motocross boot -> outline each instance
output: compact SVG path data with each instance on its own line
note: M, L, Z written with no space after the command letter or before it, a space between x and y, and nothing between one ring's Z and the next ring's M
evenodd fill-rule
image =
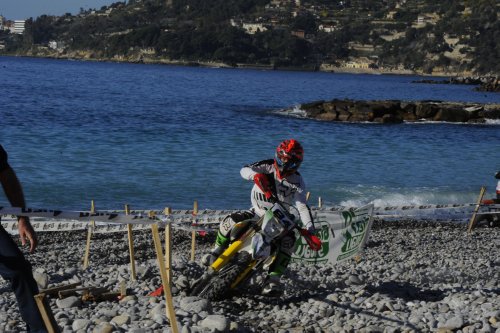
M291 260L291 256L289 254L282 251L279 251L275 259L271 265L269 269L269 275L265 285L262 291L262 295L274 297L281 295L283 291L280 285L279 281L281 276L282 276Z
M280 276L278 275L270 275L267 280L262 290L261 294L265 296L275 297L280 296L283 292L280 285Z
M215 261L224 251L227 247L229 243L229 238L222 235L220 231L219 231L217 235L215 247L207 254L203 256L201 261L204 266L211 266Z

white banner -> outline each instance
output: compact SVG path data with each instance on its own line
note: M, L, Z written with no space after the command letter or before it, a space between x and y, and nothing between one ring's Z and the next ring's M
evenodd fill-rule
M146 229L153 223L165 224L170 223L173 228L184 230L210 231L217 228L221 221L228 215L237 210L202 210L195 215L192 210L175 210L166 216L163 211L153 210L131 210L128 215L123 211L69 211L28 208L24 209L13 207L0 207L1 225L11 233L17 233L17 215L27 216L31 218L33 226L36 232L51 231L61 231L84 230L91 226L91 221L95 221L94 233L120 232L127 230L126 224L134 224L134 230ZM428 218L449 217L461 209L469 210L461 214L472 214L474 204L455 204L450 205L400 206L381 207L365 206L373 208L373 214L384 218L391 217L397 218L418 216ZM340 216L345 211L361 211L362 207L358 209L339 206L320 208L313 207L312 212L315 217L315 221L327 221L328 227L334 230L339 230L343 227L344 221ZM478 215L489 214L500 214L500 204L492 204L490 205L482 205ZM323 230L323 226L319 228Z
M95 227L96 232L117 232L127 230L126 225L130 224L134 225L134 229L144 229L155 222L161 225L170 224L175 228L190 230L209 230L217 227L224 218L237 210L204 210L194 214L192 210L176 210L165 216L164 211L152 210L131 210L128 215L123 211L67 211L46 209L7 207L0 207L0 217L2 217L2 227L11 232L17 232L17 216L29 216L35 231L66 231L87 229L92 221L96 222ZM337 217L342 210L337 207L312 209L315 218L330 221L330 225L335 228L341 227L341 223Z
M23 209L14 207L0 207L1 224L8 231L12 233L17 233L17 220L16 216L27 216L31 218L31 222L35 231L39 232L48 231L60 231L83 230L89 228L92 221L96 222L94 230L98 233L103 232L118 232L127 230L126 224L133 224L134 230L147 229L152 223L157 223L161 225L171 224L175 229L190 230L208 231L219 224L233 210L204 210L194 214L192 210L176 210L167 215L163 211L151 210L136 211L132 210L128 215L123 211L67 211L44 209L27 208Z
M322 248L319 252L312 251L301 236L297 241L297 249L295 253L292 257L292 261L298 261L312 264L329 262L334 264L354 256L362 250L368 239L370 230L373 222L373 214L374 206L371 204L360 208L333 212L319 210L314 212L314 217L315 225L322 243Z

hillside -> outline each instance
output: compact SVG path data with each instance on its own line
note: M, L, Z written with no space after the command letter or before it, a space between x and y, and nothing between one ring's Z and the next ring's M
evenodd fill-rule
M496 43L500 38L499 2L494 0L386 0L382 1L352 0L333 1L329 0L209 0L138 0L117 3L94 10L81 10L78 15L50 16L45 15L26 21L26 30L22 36L0 32L0 53L9 54L124 61L163 62L210 62L225 66L245 65L339 71L370 71L457 75L498 75L500 71L500 44Z

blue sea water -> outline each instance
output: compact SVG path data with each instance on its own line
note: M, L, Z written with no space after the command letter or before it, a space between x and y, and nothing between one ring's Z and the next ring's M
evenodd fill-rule
M239 170L244 164L272 157L279 140L292 137L301 141L305 149L305 159L301 168L314 205L320 196L326 204L355 206L371 202L380 205L468 203L475 202L481 186L487 186L487 196L493 196L495 184L494 173L500 169L500 124L472 125L435 123L386 125L329 123L281 116L274 111L306 102L336 98L464 101L500 104L500 94L476 92L471 86L415 84L416 76L368 75L203 68L173 66L87 62L44 59L0 57L0 142L9 153L9 159L23 184L28 206L53 209L88 210L93 199L98 209L122 209L125 203L136 209L160 209L167 206L177 209L189 209L197 199L200 209L243 209L249 207L251 184L240 177ZM0 205L9 205L4 196L0 196Z

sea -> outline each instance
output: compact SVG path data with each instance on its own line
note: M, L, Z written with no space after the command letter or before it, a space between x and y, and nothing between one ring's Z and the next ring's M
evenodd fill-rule
M122 209L126 203L133 209L191 209L196 200L199 209L246 209L250 207L250 191L252 183L241 178L239 168L250 163L272 157L280 140L296 138L306 150L300 171L306 182L310 205L339 205L355 207L370 203L380 206L475 203L483 185L487 188L485 198L494 196L496 181L493 174L500 169L500 122L492 120L485 124L421 123L387 124L322 122L288 115L281 111L296 109L300 103L331 99L380 100L430 100L493 103L500 103L500 94L474 91L473 86L413 83L422 76L345 74L335 73L212 68L47 59L18 57L0 57L0 142L9 154L9 160L22 184L28 207L63 210L89 210L93 199L96 209ZM5 196L0 195L0 205L10 206Z

